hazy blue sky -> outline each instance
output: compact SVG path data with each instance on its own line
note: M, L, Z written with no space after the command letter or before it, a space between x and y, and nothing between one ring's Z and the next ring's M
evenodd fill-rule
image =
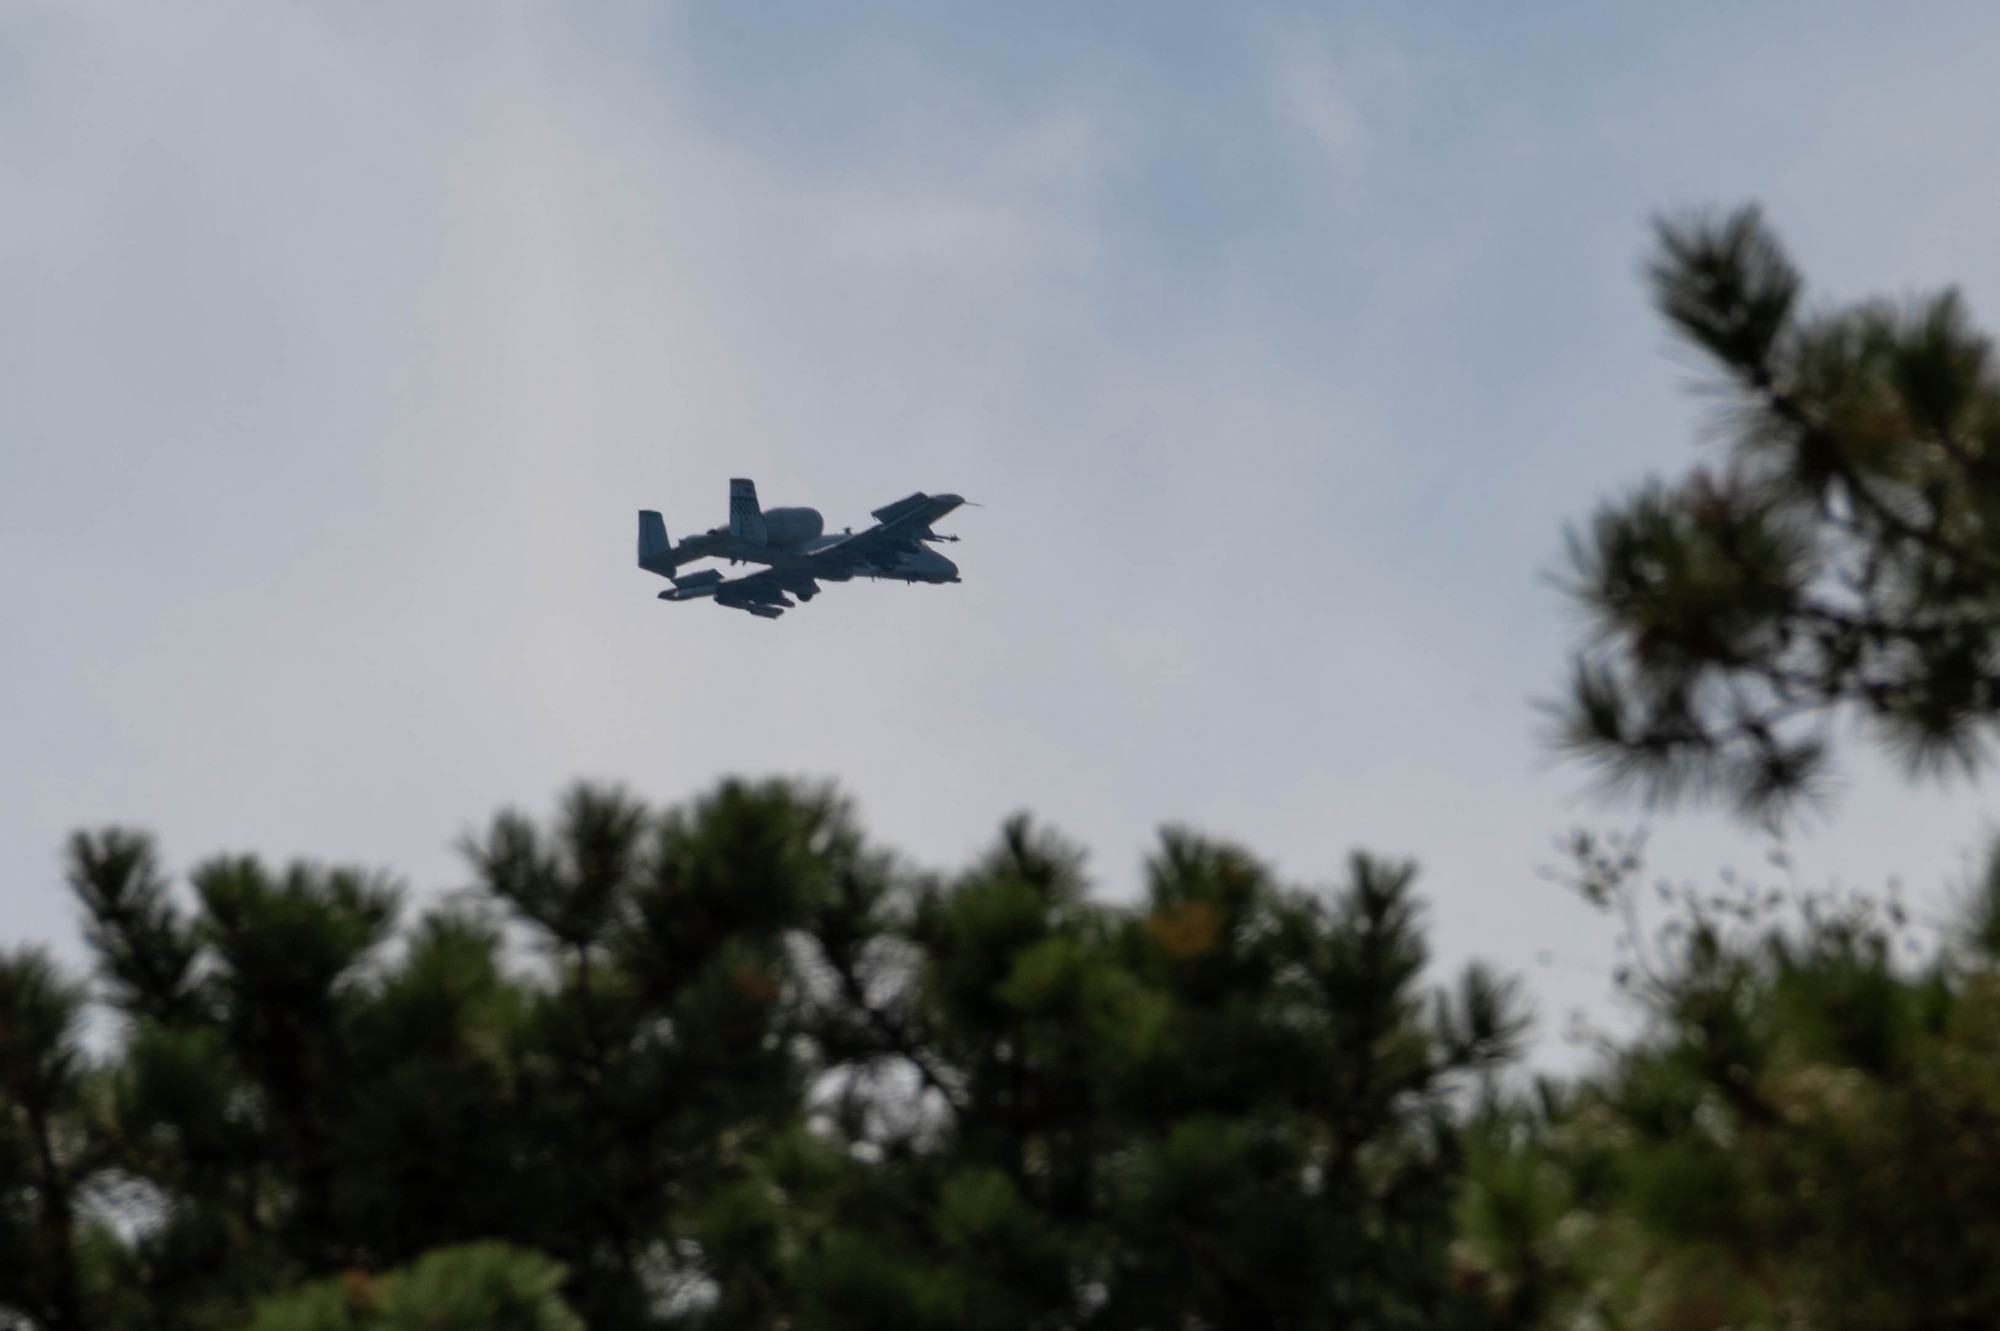
M1153 827L1173 819L1246 841L1296 879L1333 879L1354 846L1421 859L1445 959L1482 955L1529 972L1550 1018L1604 996L1608 931L1535 873L1567 825L1638 820L1579 801L1580 779L1541 758L1530 702L1560 680L1570 625L1547 583L1565 524L1623 485L1690 460L1698 410L1635 277L1657 210L1761 199L1824 297L1962 284L1979 316L2000 321L1999 14L1990 4L1864 5L925 3L153 5L0 1L0 934L71 941L57 852L68 828L117 819L156 828L178 867L224 848L385 864L423 890L460 882L452 838L505 803L540 809L576 775L677 799L729 772L839 776L880 838L935 866L958 863L1024 806L1086 841L1106 892L1130 892ZM963 492L962 587L844 586L778 622L653 600L658 582L633 568L633 510L659 506L675 534L722 520L729 476L755 476L767 503L812 502L840 526L915 488ZM1937 890L1986 832L1979 791L1912 792L1863 763L1833 821L1793 845L1804 874ZM1654 820L1660 868L1680 876L1758 864L1765 846L1713 816Z

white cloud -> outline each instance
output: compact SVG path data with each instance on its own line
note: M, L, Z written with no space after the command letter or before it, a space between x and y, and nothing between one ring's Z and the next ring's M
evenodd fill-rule
M1320 23L1299 19L1268 27L1264 42L1272 100L1281 119L1312 142L1329 162L1356 165L1380 149L1383 139L1399 131L1409 112L1415 89L1409 60L1392 44L1373 31L1344 30L1337 36Z

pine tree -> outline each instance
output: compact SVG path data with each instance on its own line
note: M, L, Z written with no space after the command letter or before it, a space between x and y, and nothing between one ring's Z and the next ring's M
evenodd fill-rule
M98 1143L89 1112L91 1070L79 1039L84 996L81 987L64 977L46 952L31 948L0 954L0 1310L14 1309L48 1331L82 1331L88 1324L81 1254L91 1238L81 1196L97 1161Z
M1914 773L1970 772L1983 760L2000 714L2000 391L1988 339L1975 328L1955 290L1901 303L1879 300L1814 312L1802 305L1803 281L1756 208L1662 224L1649 274L1658 306L1672 329L1704 361L1728 458L1670 485L1653 481L1605 508L1570 541L1570 589L1591 620L1593 644L1578 658L1568 699L1558 710L1558 743L1595 764L1613 786L1634 786L1656 802L1719 792L1746 814L1772 820L1823 789L1835 722L1854 715Z
M357 869L217 857L172 885L147 837L113 828L71 841L71 878L116 1028L100 1066L81 1054L82 990L33 953L0 965L0 1063L10 1134L0 1144L0 1310L44 1331L121 1327L214 1331L250 1324L401 1325L388 1291L430 1288L462 1259L493 1276L562 1270L563 1297L591 1327L1381 1327L1478 1325L1484 1309L1452 1284L1458 1098L1511 1054L1522 1025L1509 988L1475 968L1450 997L1430 993L1413 870L1361 857L1337 892L1286 887L1244 850L1171 830L1149 864L1146 900L1118 907L1094 899L1077 848L1021 819L976 864L951 878L921 873L866 843L847 804L825 788L728 782L682 809L654 810L618 790L576 786L547 821L507 812L464 845L477 883L406 922L392 881Z
M1622 985L1644 1019L1638 1036L1604 1045L1602 1068L1578 1082L1493 1111L1473 1132L1471 1177L1462 1205L1462 1261L1515 1326L1642 1325L1697 1329L1807 1327L1878 1331L1993 1326L2000 1316L2000 1003L2000 962L1991 923L2000 916L2000 858L1996 858L1941 946L1929 946L1899 902L1821 891L1792 896L1741 884L1721 893L1670 892L1671 914L1649 937L1631 937ZM1640 863L1583 842L1596 867L1580 877L1608 904L1637 920Z
M1458 1166L1449 1106L1454 1089L1511 1054L1522 1024L1510 991L1483 972L1469 974L1455 1002L1427 1003L1419 979L1425 960L1410 869L1358 858L1348 887L1331 894L1282 887L1244 851L1173 830L1150 863L1148 898L1140 909L1111 909L1089 900L1075 849L1017 819L972 873L917 893L901 923L903 971L868 1024L891 1033L881 1052L922 1051L901 1087L922 1089L925 1113L899 1112L857 1078L835 1117L855 1154L880 1164L848 1175L850 1192L800 1269L806 1325L984 1327L1432 1327L1479 1314L1451 1288L1448 1257Z
M247 1331L582 1331L584 1324L561 1300L562 1268L544 1258L496 1242L438 1249L407 1268L372 1276L358 1270L263 1301Z
M793 942L810 927L853 932L852 911L865 909L881 866L865 852L848 807L828 791L730 781L688 809L656 814L621 792L578 787L566 797L552 829L508 813L467 847L484 888L529 927L552 968L552 983L531 989L513 1065L514 1227L505 1233L570 1265L575 1306L594 1327L650 1325L655 1306L706 1306L698 1292L719 1291L721 1303L706 1314L717 1325L767 1325L780 1301L769 1255L725 1218L731 1200L769 1174L763 1157L797 1134L812 1068L798 1046L791 973Z
M2000 1005L2000 854L1944 936L1922 934L1896 897L1770 890L1731 878L1716 892L1657 887L1669 918L1648 929L1637 844L1578 834L1571 884L1626 925L1617 984L1642 1021L1636 1036L1600 1040L1598 1067L1575 1082L1490 1101L1467 1130L1468 1182L1460 1203L1460 1268L1503 1326L1534 1327L1965 1329L2000 1322ZM1740 813L1774 822L1817 791L1837 721L1856 716L1913 774L1978 768L2000 704L1993 673L2000 658L2000 389L1988 348L1955 294L1805 312L1800 278L1754 208L1662 226L1650 275L1661 312L1710 365L1729 457L1671 487L1652 482L1603 512L1571 542L1573 586L1595 629L1577 664L1558 742L1657 802L1721 792Z

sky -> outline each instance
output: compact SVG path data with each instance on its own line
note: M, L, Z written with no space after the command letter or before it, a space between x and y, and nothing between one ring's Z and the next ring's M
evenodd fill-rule
M2000 319L1998 11L1982 3L1687 5L1019 3L192 4L0 0L0 936L81 956L60 857L69 830L115 822L154 829L177 870L225 850L387 867L420 899L468 878L452 843L504 806L542 811L577 777L680 801L728 774L838 779L879 841L939 870L964 863L1022 808L1082 841L1107 899L1130 898L1158 827L1177 822L1246 844L1296 883L1335 883L1354 848L1419 861L1441 969L1482 957L1526 978L1551 1060L1573 1012L1608 1020L1613 929L1540 875L1569 827L1648 828L1656 874L1705 883L1726 867L1876 889L1895 877L1936 910L1992 830L1980 788L1911 786L1859 748L1831 814L1788 837L1781 872L1768 839L1715 813L1657 814L1591 799L1585 776L1548 758L1533 702L1558 690L1578 625L1552 585L1566 526L1639 480L1696 462L1702 407L1638 280L1655 215L1760 201L1824 301L1960 285L1978 318ZM765 504L811 503L837 528L914 489L962 493L957 587L846 584L778 621L653 599L659 583L634 567L635 509L660 508L674 536L724 521L729 477L755 477Z

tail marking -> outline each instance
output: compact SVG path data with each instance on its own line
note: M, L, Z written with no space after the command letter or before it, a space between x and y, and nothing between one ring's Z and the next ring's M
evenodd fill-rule
M738 478L730 481L730 535L760 546L767 543L768 536L753 480Z

